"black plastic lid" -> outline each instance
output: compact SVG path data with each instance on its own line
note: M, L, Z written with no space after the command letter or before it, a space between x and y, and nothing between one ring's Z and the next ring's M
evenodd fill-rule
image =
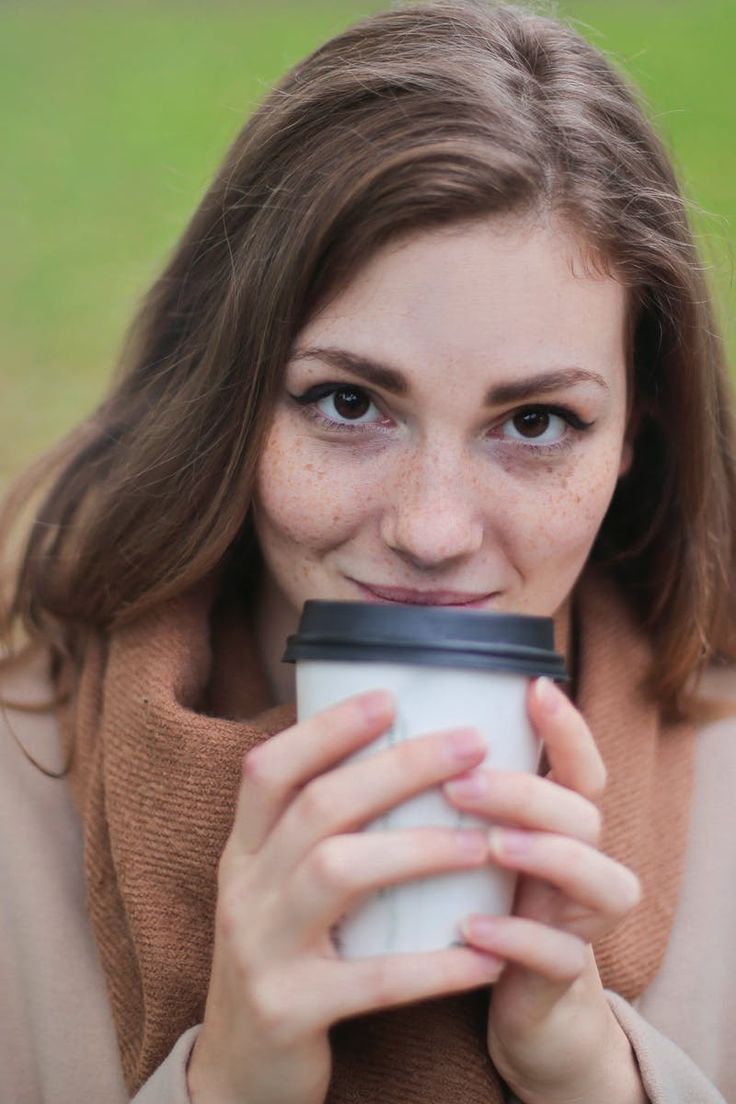
M305 603L297 633L289 637L283 658L285 662L313 660L393 662L437 666L510 670L532 677L546 675L558 681L568 680L563 659L555 650L552 618L522 615L453 610L430 606L311 600Z

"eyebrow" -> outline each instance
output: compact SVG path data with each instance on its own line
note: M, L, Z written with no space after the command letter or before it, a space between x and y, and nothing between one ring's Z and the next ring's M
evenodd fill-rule
M310 347L297 350L292 357L292 361L311 360L318 360L331 367L350 372L371 384L396 395L405 395L409 389L406 377L397 369L368 358L334 347Z
M292 361L317 360L336 369L350 372L372 385L397 395L406 395L410 389L406 377L396 368L364 356L334 347L308 347L295 351ZM609 386L605 378L595 371L574 366L536 374L523 379L495 385L486 394L485 405L492 406L527 399L534 396L555 391L582 383L591 383L608 392Z

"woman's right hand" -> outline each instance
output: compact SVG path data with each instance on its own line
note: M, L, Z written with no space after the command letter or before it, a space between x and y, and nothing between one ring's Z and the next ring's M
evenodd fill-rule
M445 871L482 866L489 858L488 839L482 830L427 829L362 833L360 827L417 792L438 785L482 762L486 750L479 733L466 729L424 736L346 763L341 761L383 733L393 721L393 704L389 695L378 691L354 697L275 736L246 754L235 822L220 862L212 971L203 1024L187 1072L193 1104L323 1104L332 1071L328 1032L333 1023L356 1015L481 986L495 981L503 966L499 960L464 946L415 955L392 955L349 961L339 958L329 931L360 897L383 886Z

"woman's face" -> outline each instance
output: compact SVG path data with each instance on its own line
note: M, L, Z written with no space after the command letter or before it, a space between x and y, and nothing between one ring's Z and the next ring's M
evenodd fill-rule
M587 272L579 243L559 228L490 219L447 229L422 232L384 248L304 329L296 343L259 468L255 509L256 528L266 567L265 592L287 626L309 598L415 603L552 615L567 596L585 563L619 478L628 465L624 288L613 279Z

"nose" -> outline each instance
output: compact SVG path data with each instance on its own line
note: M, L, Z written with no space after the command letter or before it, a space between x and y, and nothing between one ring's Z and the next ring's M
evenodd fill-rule
M425 448L405 465L396 479L381 518L381 536L387 546L414 567L425 570L436 570L453 565L477 552L482 547L484 532L481 498L482 490L472 471L472 464L467 457Z

